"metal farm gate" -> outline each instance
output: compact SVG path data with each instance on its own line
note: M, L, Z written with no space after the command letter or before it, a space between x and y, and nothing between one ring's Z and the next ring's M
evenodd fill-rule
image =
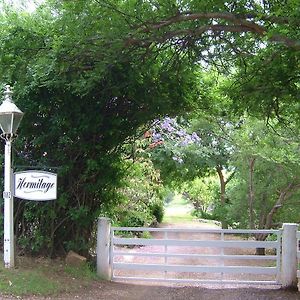
M242 230L220 229L150 228L112 227L110 231L110 242L109 259L112 270L112 280L119 280L149 281L189 283L225 283L248 284L263 284L280 285L281 239L282 230ZM255 255L256 249L265 249L265 255ZM255 240L259 235L265 237L263 241Z
M298 231L297 234L297 278L300 278L300 231Z

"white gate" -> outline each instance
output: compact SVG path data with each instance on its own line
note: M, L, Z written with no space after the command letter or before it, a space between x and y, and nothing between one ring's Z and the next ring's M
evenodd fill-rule
M112 280L157 281L188 283L220 283L253 284L280 284L281 234L281 230L240 230L218 229L190 229L158 228L112 227L110 233L110 263L112 270ZM265 248L266 255L255 255L256 248ZM257 235L267 236L267 240L261 241L254 240ZM139 237L125 237L134 234L138 233Z
M297 234L297 265L298 263L297 268L297 277L300 278L300 231L298 231Z

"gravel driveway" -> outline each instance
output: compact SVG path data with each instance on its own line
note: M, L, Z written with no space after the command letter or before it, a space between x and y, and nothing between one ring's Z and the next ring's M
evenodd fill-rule
M0 299L16 299L37 300L48 299L69 300L73 299L94 300L174 300L235 300L300 300L300 292L285 291L278 289L248 288L216 288L194 287L157 286L126 284L111 282L97 282L88 290L83 290L74 294L65 294L48 297L37 297L33 296L21 298L5 296Z
M152 264L162 264L166 263L172 265L204 266L205 267L227 265L232 266L269 267L274 261L265 260L241 259L227 260L223 261L220 257L214 255L220 255L222 250L216 247L174 246L168 246L168 253L177 255L186 254L191 254L191 257L169 257L166 262L163 257L123 255L119 255L114 258L114 261L127 263ZM205 272L198 273L192 272L167 272L166 274L162 271L126 270L115 270L115 276L136 277L159 278L163 279L165 274L169 278L179 280L184 279L201 280L213 280L218 281L222 279L224 280L263 281L276 281L276 275L252 274L243 273L233 274L225 274ZM187 232L183 231L179 232L168 232L168 239L185 240L207 240L212 241L221 239L220 233L202 232ZM172 228L181 228L202 230L221 229L213 223L201 223L197 220L192 222L179 224L164 224L163 227ZM129 253L164 253L164 246L154 245L131 248L121 247L117 247L117 250ZM223 254L236 255L255 255L255 249L224 248ZM245 238L245 235L238 236L227 233L224 237L225 240L239 240ZM152 236L157 239L165 238L164 232L151 232ZM205 255L211 257L204 257L200 255ZM215 287L215 285L210 284L211 287ZM129 284L134 281L128 281Z

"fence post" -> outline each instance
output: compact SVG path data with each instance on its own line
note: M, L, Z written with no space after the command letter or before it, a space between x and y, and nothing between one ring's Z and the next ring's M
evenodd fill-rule
M291 289L297 289L298 280L297 279L297 240L296 236L297 232L298 224L290 223L283 223L282 240L282 250L281 273L281 280L282 288Z
M110 250L110 233L111 227L110 218L101 217L98 219L97 236L97 247L96 251L97 257L97 273L100 278L106 280L111 280L111 273Z

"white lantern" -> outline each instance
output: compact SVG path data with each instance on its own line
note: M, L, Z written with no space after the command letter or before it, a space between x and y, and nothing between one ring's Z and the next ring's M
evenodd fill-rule
M24 114L13 102L11 97L12 93L11 89L9 85L8 84L5 88L4 95L4 99L1 105L0 106L0 126L2 131L4 135L11 135L15 134L18 128L22 118Z

